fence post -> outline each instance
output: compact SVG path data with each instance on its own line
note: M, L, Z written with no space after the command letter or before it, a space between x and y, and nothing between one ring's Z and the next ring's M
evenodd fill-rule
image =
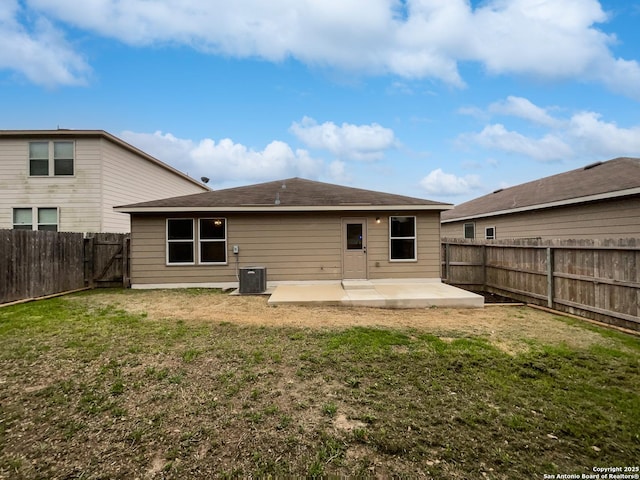
M444 271L445 277L446 282L450 282L449 276L450 272L450 267L449 262L450 264L450 257L449 259L450 253L450 248L449 250L450 245L449 243L445 243L445 273Z
M94 237L89 237L84 239L84 252L85 274L85 286L92 288L95 288L94 281Z
M128 288L130 285L130 271L129 273L130 266L129 262L130 250L130 237L127 235L125 235L122 240L123 244L122 255L122 268L123 288Z
M547 270L547 303L549 308L553 308L554 292L554 252L553 248L549 246L546 250Z
M482 287L483 291L487 291L487 245L483 244L481 248L482 271Z

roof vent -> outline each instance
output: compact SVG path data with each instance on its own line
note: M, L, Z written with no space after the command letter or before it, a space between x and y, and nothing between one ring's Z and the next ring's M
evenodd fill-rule
M283 190L287 188L286 183L283 182L282 187L281 187Z
M585 166L584 169L584 170L588 170L596 167L602 164L604 162L599 161Z
M275 205L280 205L281 201L280 200L280 196L278 191L276 194Z
M499 193L500 192L504 190L503 188L500 188L498 189L494 191L493 190L493 194Z

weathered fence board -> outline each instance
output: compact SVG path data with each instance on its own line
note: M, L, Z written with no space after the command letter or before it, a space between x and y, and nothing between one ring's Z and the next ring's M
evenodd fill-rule
M640 241L635 239L556 241L523 240L499 241L468 241L457 239L444 239L442 243L443 278L447 283L509 296L518 300L541 305L593 319L640 330Z
M5 303L79 289L88 286L118 286L127 285L129 276L128 272L129 236L122 234L93 234L86 239L82 233L68 233L22 230L0 230L0 303Z
M48 294L77 289L84 287L83 260L83 235L76 233L62 233L42 231L8 230L0 230L0 271L3 279L0 289L0 304L22 299L43 296Z

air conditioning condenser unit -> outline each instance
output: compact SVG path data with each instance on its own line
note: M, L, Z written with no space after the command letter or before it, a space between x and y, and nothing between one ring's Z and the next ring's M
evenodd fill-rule
M266 267L241 267L239 270L239 294L260 294L265 292L267 288L267 271Z

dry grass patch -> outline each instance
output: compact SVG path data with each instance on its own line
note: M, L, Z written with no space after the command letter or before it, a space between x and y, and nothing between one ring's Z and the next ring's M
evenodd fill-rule
M0 309L0 479L63 478L155 479L355 476L361 478L541 478L543 474L589 473L595 465L632 465L640 456L640 343L639 339L523 307L488 308L483 310L426 309L397 311L359 308L269 307L262 297L231 297L213 291L97 291Z
M497 347L508 353L524 352L528 347L525 338L557 344L564 343L575 348L583 348L595 344L605 344L609 341L597 333L575 324L557 321L554 316L542 311L520 306L487 307L483 309L457 309L439 308L398 310L360 307L310 306L268 306L268 296L236 296L213 294L206 290L195 289L186 291L174 290L127 291L74 297L74 301L80 302L91 308L118 308L133 314L145 314L149 320L180 319L190 323L229 322L239 325L325 329L335 329L357 327L408 328L432 332L440 337L469 335L486 337Z

